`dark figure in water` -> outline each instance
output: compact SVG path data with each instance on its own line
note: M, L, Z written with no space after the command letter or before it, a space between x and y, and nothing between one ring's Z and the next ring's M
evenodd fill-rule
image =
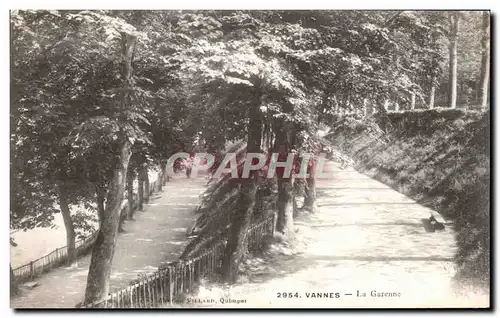
M445 228L445 226L441 223L436 220L434 216L431 215L431 217L429 219L430 224L434 227L435 230L444 230Z
M187 178L190 178L191 174L191 171L192 169L189 165L186 169L186 174Z
M427 232L435 232L436 230L440 231L445 229L445 225L436 220L434 216L431 215L428 219L422 219L423 224L424 222L424 227Z

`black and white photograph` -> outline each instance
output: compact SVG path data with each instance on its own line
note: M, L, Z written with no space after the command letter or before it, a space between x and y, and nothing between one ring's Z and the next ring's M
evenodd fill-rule
M463 10L271 9L245 10L9 9L10 127L9 173L10 307L15 309L176 309L491 309L491 159L491 10Z

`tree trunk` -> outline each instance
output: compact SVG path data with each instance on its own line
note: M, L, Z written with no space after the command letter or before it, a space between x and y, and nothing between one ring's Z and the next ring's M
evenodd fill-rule
M70 265L76 262L76 258L75 233L74 227L70 212L68 201L68 195L65 187L63 182L59 182L58 186L59 198L59 203L65 227L66 232L66 236L67 254L68 255L67 264Z
M127 197L128 205L127 216L129 220L133 220L134 208L134 194L133 190L134 174L133 168L129 166L128 168L127 175Z
M456 108L457 104L457 54L458 36L459 16L458 12L449 13L450 29L449 57L449 87L448 96L450 108Z
M268 130L267 127L267 122L265 121L263 121L262 128L262 132L261 143L262 145L266 145L267 141Z
M169 181L169 178L166 167L166 163L161 163L161 169L163 178L164 179L160 181L162 182L164 186L167 184L165 183Z
M244 180L239 192L236 204L236 210L231 218L231 226L230 233L224 254L221 271L224 280L228 282L235 282L237 278L239 266L246 250L247 234L251 219L255 202L255 197L257 189L256 174L250 174L249 178ZM257 153L261 151L262 120L260 110L260 93L257 92L258 99L250 110L250 119L248 131L247 153Z
M140 167L138 173L138 209L139 211L143 211L144 191L144 167Z
M120 214L118 230L119 233L123 233L126 232L123 227L123 223L124 224L127 217L128 211L128 206L127 209L120 209Z
M14 274L13 269L11 263L10 265L10 295L11 297L15 296L19 294L19 285L17 279Z
M266 135L264 147L266 147L265 148L267 152L270 148L272 137L272 128L268 121L269 120L266 120L267 124Z
M299 216L299 209L296 198L297 198L295 191L296 187L296 180L294 183L294 191L292 199L293 207L293 217L294 219Z
M106 298L109 292L109 284L111 269L115 248L121 209L121 205L125 187L128 166L131 153L131 143L127 140L121 144L119 161L115 165L113 173L113 178L111 181L101 227L99 230L96 241L92 250L91 262L90 263L85 294L85 303L90 303Z
M144 201L147 203L149 203L150 193L150 183L149 179L148 168L146 167L143 168L144 180L144 188L145 186L144 193Z
M257 187L255 180L249 179L241 186L239 193L236 206L236 210L231 218L231 231L225 251L225 256L223 260L222 269L223 279L228 282L233 283L236 281L240 264L246 249L247 236L253 210L255 203L255 198Z
M434 77L432 81L431 86L429 100L429 109L433 109L435 105L435 101L436 83L436 78Z
M102 224L102 221L104 217L105 205L104 207L105 197L105 190L102 186L98 186L96 191L97 199L97 211L98 215L99 227L100 228Z
M157 182L158 190L160 193L163 189L164 181L164 171L160 170L158 173Z
M121 206L124 194L126 182L128 166L132 152L132 145L128 137L125 132L119 131L118 142L118 157L115 161L112 170L112 179L110 182L102 223L92 250L92 253L87 280L84 303L88 304L106 298L109 293L109 286L110 276L116 243L121 214ZM123 67L124 89L121 95L121 111L127 110L127 105L131 103L128 92L132 84L132 63L137 37L123 32L122 31L121 36Z
M292 200L293 196L292 194L293 188L293 180L290 178L278 178L278 193L277 208L278 212L277 216L276 231L282 234L287 237L290 237L293 233L293 204Z
M339 115L339 104L336 96L334 94L333 100L334 98L334 113L337 115Z
M481 42L482 56L481 62L480 83L480 93L481 101L480 99L481 106L484 110L487 106L488 102L489 81L489 77L490 57L489 36L490 16L488 11L483 12L482 25L482 30L483 34Z
M309 177L306 180L305 195L304 204L303 208L308 211L312 213L316 213L316 185L315 181L316 163L315 161L312 161L312 165L308 170ZM314 160L314 158L310 158L310 160Z
M412 92L411 97L411 110L414 110L415 109L416 101L416 93L414 92Z
M278 181L277 216L276 231L288 237L293 233L293 181L292 174L288 177L284 177L284 168L278 168L276 173ZM290 139L289 141L290 134L289 123L281 121L277 130L277 136L275 146L275 150L279 150L280 153L286 161L287 156L290 151Z

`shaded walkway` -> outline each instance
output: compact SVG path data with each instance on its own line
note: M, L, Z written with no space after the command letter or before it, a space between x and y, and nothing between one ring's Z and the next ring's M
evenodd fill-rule
M196 179L187 180L184 174L175 176L163 187L163 191L153 194L149 204L145 205L145 211L135 213L135 221L127 221L124 226L126 232L119 234L112 267L110 292L112 292L126 285L141 274L154 272L161 263L174 260L179 256L187 242L186 231L192 224L197 216L190 212L197 206L199 194L204 190L205 181L202 176ZM90 258L90 254L78 260L78 269L58 268L36 279L41 285L31 290L24 291L22 296L11 300L11 308L37 308L46 307L50 308L73 307L79 302L83 300Z
M456 249L453 228L447 225L445 231L429 233L425 230L421 220L437 212L422 206L400 193L381 183L359 173L352 169L340 170L337 164L330 162L327 166L333 173L332 179L317 179L318 209L316 214L302 216L295 221L297 240L288 247L274 246L268 254L247 261L242 276L237 284L229 287L211 286L202 286L195 298L216 300L213 304L202 303L195 306L230 307L236 308L249 307L278 307L283 308L306 307L345 308L402 307L411 308L488 306L488 296L461 290L466 296L458 294L452 283L455 267L453 260ZM311 293L339 293L339 298L311 297ZM371 297L372 292L400 293L398 297ZM246 301L239 304L221 302L221 298ZM283 292L292 293L292 297L282 297ZM367 297L357 297L358 290L361 296L364 292Z

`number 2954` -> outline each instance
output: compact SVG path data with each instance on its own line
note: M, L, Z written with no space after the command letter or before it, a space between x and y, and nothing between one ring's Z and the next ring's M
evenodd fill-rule
M292 293L294 292L278 292L277 294L277 298L300 298L300 296L298 292Z

